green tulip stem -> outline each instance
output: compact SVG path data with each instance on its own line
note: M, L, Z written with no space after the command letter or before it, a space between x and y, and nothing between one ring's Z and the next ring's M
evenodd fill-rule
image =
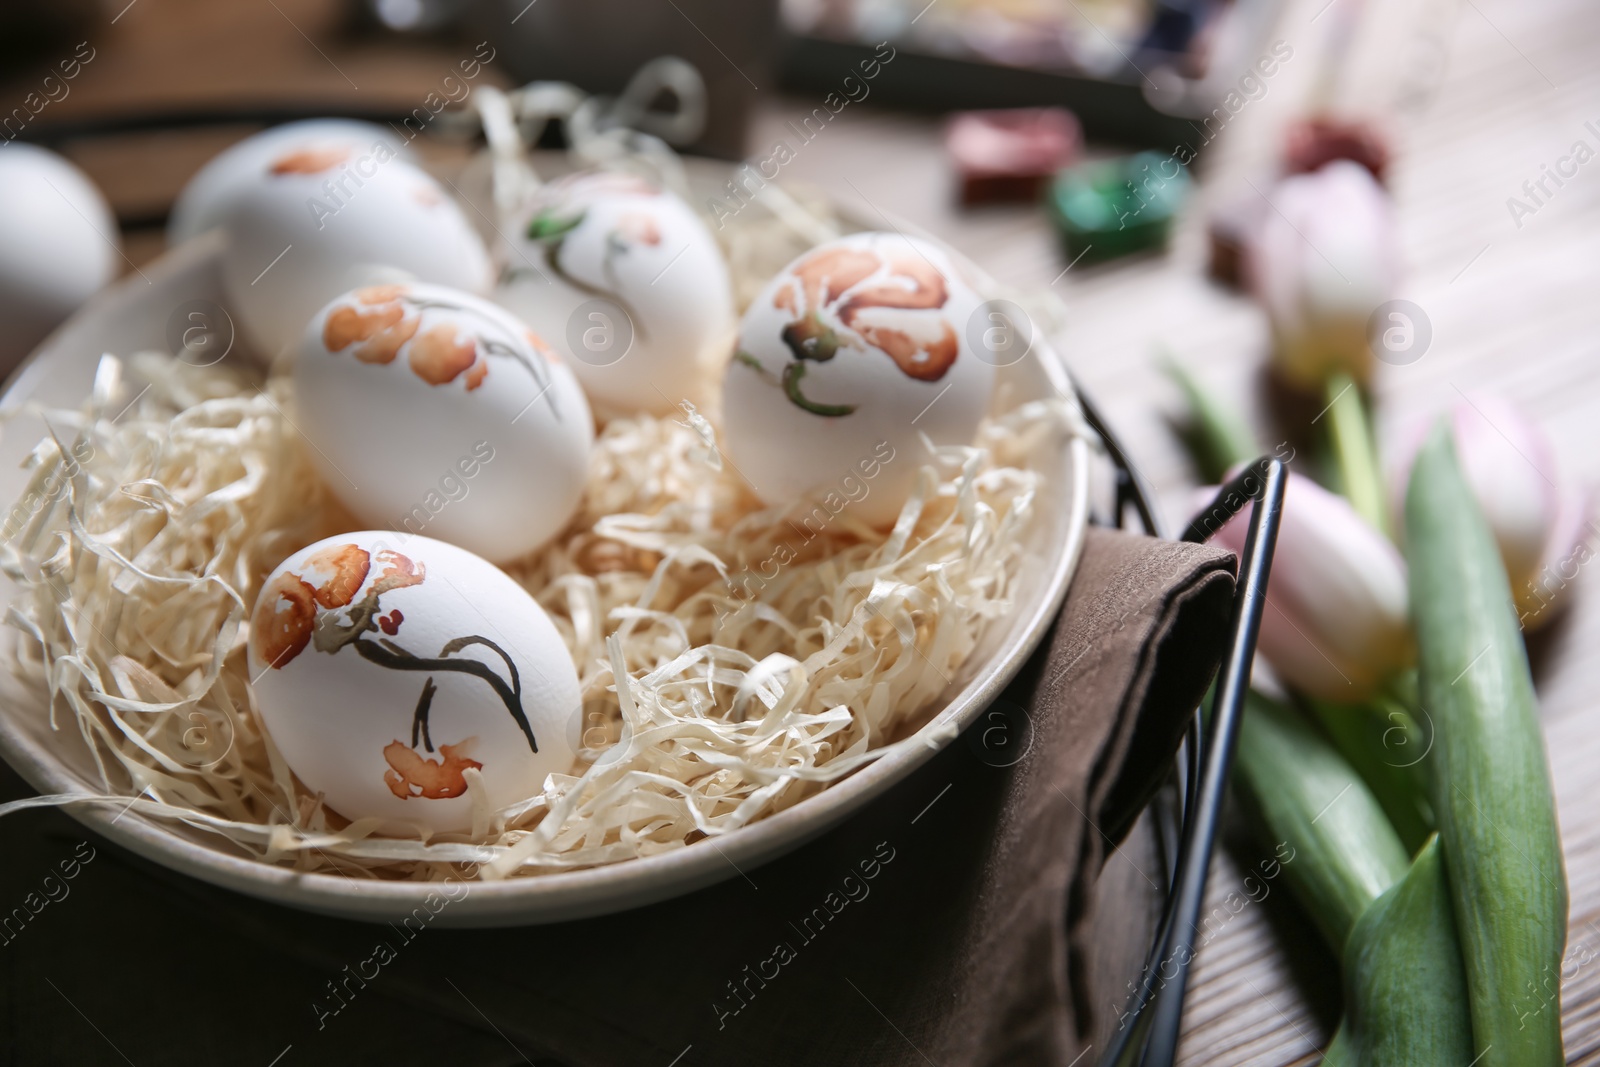
M1390 528L1384 499L1383 480L1379 467L1370 421L1362 391L1347 374L1336 372L1327 381L1329 436L1343 491L1357 512L1380 532L1387 534Z
M1362 778L1388 816L1408 855L1414 855L1434 829L1431 806L1428 799L1425 761L1432 737L1416 723L1409 707L1380 695L1366 705L1341 705L1310 698L1306 705L1341 755Z

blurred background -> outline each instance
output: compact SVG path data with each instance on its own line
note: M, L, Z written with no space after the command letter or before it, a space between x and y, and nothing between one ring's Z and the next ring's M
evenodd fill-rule
M569 82L591 93L617 93L643 63L662 54L686 57L704 78L710 103L705 130L690 150L726 159L766 154L789 120L809 115L831 92L855 104L931 116L959 108L1066 106L1090 138L1110 144L1171 147L1216 134L1201 123L1261 53L1267 53L1278 0L907 0L795 0L731 3L714 0L504 0L281 0L229 5L142 0L126 4L66 0L50 6L9 5L0 16L0 82L17 104L3 135L63 149L107 189L136 259L182 182L216 151L266 122L333 113L401 123L480 40L494 53L484 79L505 88L536 80ZM893 64L893 78L860 77L859 63L874 56ZM93 76L66 78L57 61L77 59Z
M1377 367L1378 439L1477 390L1509 396L1545 430L1573 481L1600 482L1600 305L1592 294L1600 241L1600 121L1593 52L1600 39L1600 8L1574 0L1524 6L1509 0L682 0L59 0L0 7L0 223L60 216L62 205L28 192L4 167L11 142L40 144L69 158L103 195L109 214L98 214L93 191L63 198L94 235L47 292L36 263L0 262L0 360L8 370L105 278L130 276L166 251L168 211L184 182L221 149L269 124L319 115L347 115L396 126L444 101L464 58L482 62L477 85L565 81L593 94L618 94L644 62L668 54L691 62L706 85L706 121L685 151L788 187L829 197L868 227L922 229L947 240L1016 292L1051 295L1059 312L1053 326L1071 370L1121 431L1172 520L1184 512L1194 474L1170 426L1179 393L1160 368L1171 358L1250 415L1262 442L1307 440L1322 399L1297 395L1266 369L1272 322L1250 295L1252 236L1272 217L1300 225L1276 193L1286 178L1348 159L1368 173L1394 210L1395 236L1383 296L1410 302L1422 348ZM1272 907L1248 909L1200 959L1184 1052L1191 1063L1312 1063L1331 1022L1317 995L1337 970L1307 932ZM1600 688L1600 605L1591 594L1534 646L1572 880L1572 945L1600 947L1600 838L1571 815L1595 794L1600 738L1593 707ZM483 146L476 127L442 118L412 145L433 172L453 178ZM1600 976L1583 967L1563 977L1575 1027L1600 1004ZM1315 219L1319 245L1338 246L1355 222L1337 213ZM711 219L738 202L723 192L695 204ZM1576 1062L1600 1062L1593 1039L1571 1043ZM1238 882L1225 871L1211 878L1215 894ZM540 144L562 146L559 123Z

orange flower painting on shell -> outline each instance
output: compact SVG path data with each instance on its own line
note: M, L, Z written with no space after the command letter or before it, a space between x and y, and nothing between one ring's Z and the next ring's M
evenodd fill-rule
M869 248L837 246L816 250L793 266L773 297L773 307L792 315L781 336L793 359L783 370L781 384L792 403L813 414L835 417L853 413L857 405L818 403L807 398L800 389L807 362L825 363L834 359L841 349L874 350L887 355L905 375L922 382L936 382L943 378L959 355L959 336L940 311L950 299L944 274L920 254L885 254ZM742 351L736 358L762 373L761 363ZM885 317L884 311L903 313Z
M391 768L385 774L385 783L398 798L446 799L463 795L467 787L465 771L469 769L482 769L482 764L461 754L467 743L440 745L441 758L436 760L426 759L397 739L385 747L384 755Z
M426 567L402 554L388 549L372 553L352 543L323 548L303 561L297 570L284 570L266 585L251 622L250 639L256 656L272 670L286 670L308 647L330 655L349 647L366 660L386 669L425 673L422 691L411 714L409 745L398 738L383 747L385 785L400 799L448 799L466 793L466 771L484 766L466 755L474 738L440 746L435 760L429 719L438 687L434 675L450 673L467 674L491 686L536 753L538 746L523 708L520 676L513 661L497 643L478 634L448 640L437 656L418 656L396 643L406 616L397 608L385 613L379 601L388 592L424 584ZM505 665L506 677L482 660L458 655L469 647L484 647Z
M354 302L337 305L325 318L320 339L330 353L350 352L358 362L379 365L392 364L404 350L408 367L419 379L434 387L462 381L468 393L477 390L488 377L493 356L512 359L527 369L543 394L548 383L548 362L553 354L540 336L524 328L519 335L499 336L504 331L466 306L439 299L421 297L403 284L368 286L350 294ZM430 307L460 313L457 318L475 326L471 331L457 322L438 322L422 330L422 312ZM531 354L520 345L524 340Z
M269 172L275 176L294 175L315 175L331 170L347 162L350 156L349 148L341 146L303 146L278 157L269 168Z

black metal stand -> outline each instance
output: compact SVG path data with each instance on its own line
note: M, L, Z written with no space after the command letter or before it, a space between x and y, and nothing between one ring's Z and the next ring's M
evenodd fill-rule
M1185 738L1185 783L1177 855L1166 903L1126 1022L1100 1063L1105 1067L1171 1067L1175 1059L1190 966L1195 956L1195 937L1251 669L1282 510L1287 471L1281 461L1265 456L1224 485L1210 508L1186 528L1181 540L1202 543L1220 524L1212 515L1229 516L1254 502L1230 616L1230 641L1216 680L1211 715L1197 708ZM1165 536L1149 488L1092 402L1080 392L1079 398L1088 424L1101 438L1116 471L1114 523L1121 528L1130 506L1147 534Z

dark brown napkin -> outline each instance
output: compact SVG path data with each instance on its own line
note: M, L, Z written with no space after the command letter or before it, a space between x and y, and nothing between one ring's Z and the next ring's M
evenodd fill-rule
M1095 947L1120 921L1099 877L1109 852L1166 772L1189 714L1222 654L1234 558L1219 550L1092 529L1067 605L1041 650L986 716L912 776L842 826L790 855L678 900L608 917L550 926L467 932L432 927L408 938L394 928L308 916L209 887L124 854L57 812L27 812L0 822L0 909L23 908L23 918L0 926L0 1043L17 1063L485 1065L930 1064L1069 1064L1115 1012L1123 990L1090 988ZM380 942L390 947L376 978L350 980L374 958ZM5 799L28 792L7 773Z

